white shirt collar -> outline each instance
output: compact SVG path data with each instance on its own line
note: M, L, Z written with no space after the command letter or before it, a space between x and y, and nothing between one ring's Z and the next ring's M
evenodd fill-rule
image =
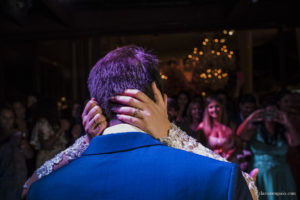
M145 133L145 132L138 128L129 124L117 124L119 125L115 125L107 128L103 131L103 135L118 133L129 132L141 132Z

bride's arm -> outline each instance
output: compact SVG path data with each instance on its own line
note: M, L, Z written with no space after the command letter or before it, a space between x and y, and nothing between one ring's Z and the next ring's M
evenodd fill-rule
M172 124L172 128L169 130L168 135L167 137L160 138L160 141L169 146L175 148L191 152L200 155L218 160L228 162L226 159L215 153L209 149L205 147L200 143L198 143L195 139L188 135L174 124ZM243 175L247 183L253 199L258 199L258 191L256 185L255 187L255 182L252 177L248 174L244 172L242 172Z
M74 144L69 147L63 151L59 153L54 157L46 162L34 172L30 178L26 181L23 187L22 195L22 199L25 199L31 185L32 184L43 177L48 175L54 171L66 165L71 161L76 159L80 157L84 151L88 148L91 138L101 134L103 130L107 127L107 123L105 118L102 114L101 108L98 106L94 106L98 104L92 98L86 105L84 110L82 114L83 123L85 130L87 134L77 139Z

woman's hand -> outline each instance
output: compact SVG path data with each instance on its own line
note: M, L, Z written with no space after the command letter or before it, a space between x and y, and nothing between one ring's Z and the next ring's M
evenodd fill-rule
M153 81L152 85L152 89L155 97L155 102L150 99L150 98L140 91L135 89L127 89L120 95L115 96L112 100L115 102L125 105L127 105L123 107L119 107L113 111L117 113L117 118L122 121L140 128L151 135L156 138L167 137L168 131L171 127L171 124L168 119L167 110L167 95L162 96L155 83Z
M104 115L102 115L102 110L98 105L96 101L95 101L93 97L86 105L82 114L82 122L86 133L88 134L89 138L93 138L94 137L102 134L103 130L107 127L107 123L106 119Z
M248 116L247 120L249 120L249 122L260 122L264 120L264 114L265 110L263 109L259 109L255 111Z
M121 104L126 105L118 108L113 111L117 113L118 119L124 122L135 126L150 134L156 138L166 137L170 128L171 128L171 124L168 119L167 110L167 96L162 97L162 95L153 82L152 87L156 102L153 102L150 98L140 91L135 89L128 89L124 91L124 93L113 98L112 100ZM92 98L87 104L82 115L83 123L86 132L92 137L101 134L107 125L106 121L102 113L101 109Z

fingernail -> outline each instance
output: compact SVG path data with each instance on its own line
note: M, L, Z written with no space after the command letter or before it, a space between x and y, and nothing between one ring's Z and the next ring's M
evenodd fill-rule
M157 89L157 86L155 82L153 82L154 85Z
M95 101L95 98L93 97L90 99L93 101Z

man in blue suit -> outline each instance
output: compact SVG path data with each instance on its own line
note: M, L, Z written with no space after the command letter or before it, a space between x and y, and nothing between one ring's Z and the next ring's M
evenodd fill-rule
M161 91L160 77L157 59L140 47L128 46L111 51L94 66L90 73L88 82L90 94L98 101L110 126L104 131L103 135L93 138L88 148L81 157L62 168L41 179L32 185L28 194L28 200L35 200L39 199L48 200L67 199L78 200L87 199L91 200L106 199L211 199L251 199L251 195L238 166L234 164L219 161L184 151L168 147L145 132L134 126L120 122L113 110L121 105L111 101L111 98L122 93L126 88L136 88L154 99L150 84L154 81ZM167 123L167 125L159 127L163 133L167 133L171 126ZM133 115L138 115L139 108Z

